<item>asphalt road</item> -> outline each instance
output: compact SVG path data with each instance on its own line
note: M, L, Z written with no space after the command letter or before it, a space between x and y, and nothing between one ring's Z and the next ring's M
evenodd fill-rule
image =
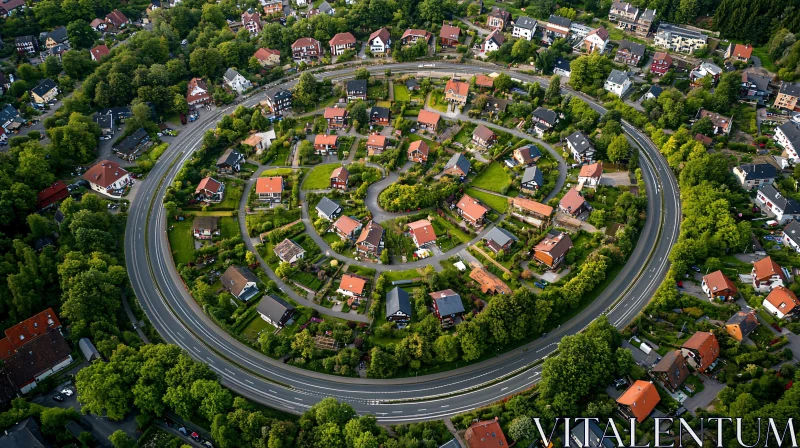
M238 393L261 403L292 412L301 412L326 396L349 402L361 414L373 414L383 423L438 419L488 404L528 388L539 380L539 367L527 368L554 351L563 336L579 332L605 311L614 325L624 326L643 308L662 280L668 268L667 256L678 235L680 211L679 196L675 179L656 147L640 132L625 122L622 129L642 147L641 164L649 199L648 216L642 234L629 261L611 285L590 305L561 327L523 347L477 364L439 374L384 380L336 377L293 367L267 357L239 342L212 323L188 293L176 271L169 252L164 211L161 202L165 189L183 163L200 144L205 130L213 128L222 115L233 111L234 105L201 114L198 121L185 126L142 185L130 209L125 244L127 266L132 285L149 319L167 341L180 346L197 359L206 363L218 373L223 383ZM504 72L501 68L437 63L435 69L464 73ZM389 67L393 73L417 72L418 64L387 64L367 67L370 71L381 73ZM319 77L342 79L351 78L354 68L326 72ZM546 86L546 80L513 72L511 76L524 81L538 81ZM244 103L253 106L262 96L258 95Z

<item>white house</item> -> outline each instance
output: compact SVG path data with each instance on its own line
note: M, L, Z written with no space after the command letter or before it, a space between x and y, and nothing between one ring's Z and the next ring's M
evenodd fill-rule
M591 164L582 166L578 177L578 183L583 186L595 188L599 185L602 175L603 166L602 161Z
M252 88L252 83L241 75L239 72L234 69L230 68L226 70L223 79L225 84L233 90L240 94L249 89Z
M627 74L627 73L614 69L611 72L604 84L604 89L620 97L622 97L628 90L631 86L631 81Z
M762 208L765 211L777 221L783 224L791 220L796 220L800 219L800 203L793 199L782 196L774 186L770 184L766 184L761 186L758 190L756 197L756 201Z
M489 34L486 38L483 44L482 48L482 52L487 53L498 50L502 46L505 41L505 38L501 31L496 29Z
M385 28L380 28L380 29L372 33L369 38L368 43L371 52L375 55L381 55L386 54L389 50L391 44L391 40L389 31Z
M766 310L779 319L784 319L795 314L798 309L800 309L800 303L794 293L786 287L781 286L772 290L767 296L762 303L762 305Z
M584 39L584 49L587 53L598 52L603 53L609 40L609 33L605 28L601 27L590 31Z
M792 159L795 163L799 161L798 153L800 150L800 123L793 121L788 121L775 129L773 139L779 145L784 148L787 158Z
M776 288L784 286L788 282L789 276L788 271L783 268L774 261L768 256L753 263L753 267L751 271L752 284L756 292L763 293L767 293Z
M283 262L292 264L304 258L305 251L301 246L290 239L286 238L282 242L275 246L273 250L277 257Z
M590 163L594 162L595 149L586 136L581 131L577 131L566 138L566 144L574 159L578 164L583 162Z
M696 50L701 48L707 44L707 36L697 31L691 30L667 23L661 23L656 32L653 44L657 47L684 53L692 53Z
M553 73L557 75L569 78L571 74L570 62L563 58L559 57L555 61L553 69Z
M118 163L107 160L103 160L90 168L82 177L89 182L92 190L107 196L114 198L120 198L125 187L133 183L130 173L121 167Z
M515 22L512 32L512 36L516 38L520 38L525 39L531 41L536 31L537 27L537 20L524 16L519 16Z
M796 252L800 253L800 222L793 220L784 228L783 232L782 241L786 246L792 248Z

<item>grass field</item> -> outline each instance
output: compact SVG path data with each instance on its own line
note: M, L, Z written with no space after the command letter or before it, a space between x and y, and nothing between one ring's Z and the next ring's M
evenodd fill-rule
M290 151L290 147L281 147L277 153L276 153L275 157L272 162L275 165L290 165L289 158Z
M495 161L493 162L471 182L471 186L488 190L500 193L510 185L511 179L508 173L506 172L501 164Z
M410 92L404 84L395 83L393 89L394 87L394 100L401 102L409 102L411 98Z
M193 259L194 245L192 234L192 218L187 220L173 222L168 233L169 240L174 260L176 264L187 263Z
M322 282L315 276L309 273L305 272L299 272L293 275L292 279L305 286L315 291L320 290L318 289L322 286Z
M223 200L217 204L212 204L209 208L209 210L218 210L222 211L231 210L235 210L238 208L239 202L243 193L243 185L232 182L226 182Z
M241 235L239 227L238 222L235 218L231 217L221 217L220 220L220 234L223 239L226 239Z
M434 149L438 147L439 145L440 144L434 141L423 137L417 134L410 134L409 136L408 134L408 139L409 143L420 140L424 141L429 147L430 149Z
M260 177L288 176L293 173L293 169L289 168L273 168L275 169L266 170L261 173Z
M444 98L444 94L443 90L434 90L430 96L429 102L429 106L441 112L447 113L448 105Z
M385 272L383 275L388 282L396 281L401 280L410 280L416 278L423 277L415 268L411 270L401 271L395 271Z
M461 229L445 219L437 217L431 222L437 235L444 234L446 230L451 236L457 239L461 243L468 243L471 239L471 237Z
M479 191L469 187L466 191L466 195L467 194L479 200L486 205L499 212L503 213L507 210L508 204L506 197L497 196L492 194Z
M317 166L307 175L302 186L302 190L312 190L327 189L330 185L330 175L336 168L340 166L339 164L326 164Z
M259 334L263 331L267 331L272 332L275 328L257 315L250 321L250 322L242 331L242 335L252 341L257 342Z
M773 73L778 71L778 69L775 65L771 57L769 56L767 47L754 47L752 55L757 57L761 60L762 67Z
M470 144L472 138L472 134L477 125L470 123L465 123L458 133L454 136L452 140L466 146L466 145Z

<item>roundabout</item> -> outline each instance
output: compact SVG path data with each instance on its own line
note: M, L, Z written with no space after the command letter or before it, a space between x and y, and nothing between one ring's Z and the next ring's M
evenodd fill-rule
M678 235L680 216L679 194L674 176L656 147L643 133L623 121L622 129L640 148L640 162L648 199L647 216L641 235L625 266L600 295L570 320L544 337L490 359L453 370L424 376L380 380L332 376L298 368L270 358L247 346L215 324L190 295L177 272L166 238L167 223L162 201L166 189L183 164L201 143L206 130L214 128L223 115L232 112L233 106L209 111L173 141L140 189L130 209L125 241L126 260L131 283L148 318L166 341L177 345L197 359L208 364L227 387L252 400L297 414L327 396L350 403L359 414L374 414L383 424L438 419L489 404L528 388L539 380L538 362L555 351L561 338L579 332L598 316L605 313L613 326L624 327L644 307L661 282L668 269L667 256ZM435 62L435 71L466 76L481 73L504 72L523 82L538 82L546 87L547 81L537 77L503 70L498 67ZM418 73L417 63L365 66L371 72ZM373 211L370 200L377 202L377 193L397 179L398 174L393 172L369 188L366 204ZM355 67L318 73L317 77L339 81L353 78ZM559 157L559 178L555 192L563 186L566 175L563 158ZM310 235L319 237L309 223L307 206L304 201L302 219ZM261 91L241 103L247 106L254 106L264 95ZM385 270L414 268L413 264L382 266ZM605 112L601 105L581 97L601 114ZM293 85L293 80L282 83L287 88Z

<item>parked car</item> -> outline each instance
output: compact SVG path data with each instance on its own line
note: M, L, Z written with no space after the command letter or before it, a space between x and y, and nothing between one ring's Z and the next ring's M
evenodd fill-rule
M72 396L74 393L71 389L67 388L65 388L60 391L60 392L65 395L68 396Z
M535 282L534 285L539 288L543 290L544 290L546 286L543 284L539 282Z
M701 268L698 266L695 265L691 266L691 269L696 272L700 273L701 272Z
M64 400L63 396L59 395L55 395L52 399L58 402L63 402Z

